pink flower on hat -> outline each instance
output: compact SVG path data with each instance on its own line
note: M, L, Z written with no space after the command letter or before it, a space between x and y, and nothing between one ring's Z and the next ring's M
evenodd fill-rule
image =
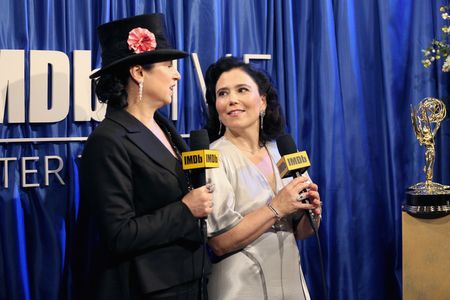
M155 35L151 32L145 28L137 27L130 31L129 33L127 42L130 50L137 54L144 52L151 51L155 50L157 46Z

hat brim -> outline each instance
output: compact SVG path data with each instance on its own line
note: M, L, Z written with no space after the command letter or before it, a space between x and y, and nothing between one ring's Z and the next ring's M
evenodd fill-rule
M118 60L104 67L90 75L89 78L93 79L121 68L128 67L139 64L147 64L154 63L182 58L187 57L189 53L173 49L163 49L159 50L157 49L153 51L149 51L134 55L129 56Z

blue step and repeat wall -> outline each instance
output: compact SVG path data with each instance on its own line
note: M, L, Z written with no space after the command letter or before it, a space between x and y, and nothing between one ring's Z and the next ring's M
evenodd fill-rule
M165 13L168 35L174 46L192 54L186 59L178 61L177 67L182 75L171 106L161 110L184 135L203 126L206 112L203 75L208 65L224 55L238 56L266 70L278 88L289 131L301 149L309 152L312 165L309 173L319 186L324 204L323 221L320 231L329 299L401 299L401 207L406 187L423 179L424 151L414 137L408 107L426 96L438 97L448 103L448 79L438 65L425 70L421 64L422 51L432 39L441 34L440 1L434 1L279 0L171 0L98 0L34 1L0 0L0 299L71 299L73 272L68 260L73 253L71 245L79 207L77 160L82 151L85 140L105 114L105 106L97 104L88 75L101 64L96 27L105 22L142 13ZM321 299L321 274L316 240L299 241L303 267L313 299ZM450 184L450 122L443 122L437 138L435 181Z

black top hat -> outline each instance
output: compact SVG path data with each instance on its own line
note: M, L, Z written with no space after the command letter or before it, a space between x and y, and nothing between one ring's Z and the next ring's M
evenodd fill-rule
M161 14L146 14L118 20L103 24L98 27L98 34L102 51L102 68L89 76L95 78L118 69L132 66L138 64L147 64L176 59L188 56L190 54L172 48L169 42L166 38L163 15Z

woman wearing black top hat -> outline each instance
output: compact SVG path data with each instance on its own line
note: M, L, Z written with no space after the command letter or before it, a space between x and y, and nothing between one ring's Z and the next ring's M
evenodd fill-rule
M89 77L96 78L96 93L100 101L108 103L107 113L105 118L89 137L82 155L80 170L81 174L81 201L89 204L100 240L93 263L94 274L89 287L89 296L95 299L198 299L204 297L200 283L203 274L208 268L205 264L201 232L198 225L198 218L206 217L211 211L212 201L212 186L208 185L195 189L190 188L189 177L181 170L180 153L188 149L172 124L158 113L158 109L170 103L173 89L180 77L171 60L186 57L187 53L171 48L165 37L162 14L150 14L123 19L100 25L98 31L102 52L102 68Z

